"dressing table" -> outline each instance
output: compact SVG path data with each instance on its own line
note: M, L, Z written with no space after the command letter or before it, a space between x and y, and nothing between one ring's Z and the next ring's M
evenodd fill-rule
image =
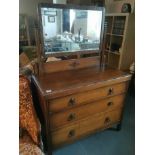
M42 43L41 53L38 57L39 61L39 75L32 75L32 82L37 92L37 96L39 100L38 105L41 109L43 115L44 125L48 146L48 152L50 155L51 150L70 143L99 131L116 126L116 130L120 130L125 96L128 88L128 84L131 78L131 75L115 69L111 69L104 66L104 43L103 30L105 11L104 13L104 8L96 7L85 7L69 5L43 4L39 4L39 12L42 36L41 45ZM46 18L47 18L45 12L53 15L49 16L55 17L56 25L61 26L57 32L60 31L57 36L53 36L50 32L44 36L46 29ZM76 49L68 49L68 46L60 45L60 41L64 36L63 32L69 30L66 34L71 33L72 38L65 37L72 42L70 43L75 45ZM46 58L52 56L61 59L64 55L65 57L78 54L77 59L69 59L49 62L43 61L42 57ZM89 17L93 14L99 19L95 21L100 28L99 31L89 24ZM91 42L95 44L94 48L88 49L86 45L83 50L82 48L85 42L87 44ZM65 21L66 17L74 18L74 21L70 19L70 25L68 27ZM51 44L47 46L47 39L51 39ZM78 30L80 29L82 37L79 37ZM76 37L80 40L82 39L82 47ZM80 28L83 23L87 23L81 29ZM89 30L93 31L94 39ZM52 40L59 40L58 44ZM92 56L95 51L97 56ZM61 51L55 51L55 47ZM83 57L83 54L87 54L87 57ZM53 37L49 38L46 38L48 35ZM74 13L74 16L70 15ZM59 21L59 25L57 23Z

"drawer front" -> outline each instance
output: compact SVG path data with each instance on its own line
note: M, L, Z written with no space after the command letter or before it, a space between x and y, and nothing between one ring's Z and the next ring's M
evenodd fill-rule
M70 141L76 139L77 136L78 138L79 132L79 124L77 124L67 127L61 129L54 132L52 132L52 144L53 146L61 144L67 142L65 141Z
M124 99L124 94L116 96L112 97L111 97L104 99L88 104L74 108L68 110L64 112L61 112L51 115L50 121L52 129L54 129L62 126L66 124L71 123L89 116L92 115L103 112L104 111L110 111L118 107L122 107Z
M82 122L81 121L79 135L84 135L99 129L102 128L106 128L119 121L120 121L121 117L122 108L117 108L119 109L109 112L102 113L99 117L95 118L92 117L92 118L88 120L88 119Z
M56 130L57 131L52 132L52 143L53 147L56 147L65 143L67 143L71 141L75 140L95 132L96 131L100 129L107 128L114 124L112 123L117 123L119 120L120 122L121 114L122 109L120 108L121 109L117 108L119 109L110 112L102 113L97 114L90 117L86 119L85 119L78 123L71 126L70 126Z
M56 112L61 111L65 109L68 109L74 107L78 105L84 104L88 102L95 101L95 100L119 94L126 92L126 83L124 82L122 83L121 83L105 87L96 89L89 91L72 95L71 95L64 97L56 99L50 100L49 103L49 111L52 112Z

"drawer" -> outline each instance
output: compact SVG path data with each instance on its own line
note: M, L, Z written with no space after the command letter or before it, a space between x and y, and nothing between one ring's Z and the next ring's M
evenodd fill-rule
M52 129L55 129L69 123L75 122L76 121L87 117L91 115L93 115L97 113L100 113L104 111L110 111L116 108L121 107L122 107L125 95L123 94L117 96L111 97L97 101L92 103L86 104L85 105L70 109L65 111L66 112L61 112L54 114L53 113L50 117L50 122Z
M119 122L121 118L121 114L122 110L121 108L117 108L119 109L109 112L99 113L95 115L88 117L90 118L85 119L78 123L71 126L65 127L57 130L53 132L52 133L52 143L53 147L55 147L59 145L61 145L80 138L95 132L96 131L105 128L109 127L115 123Z
M79 130L79 124L74 124L76 125L72 125L58 130L54 132L52 132L52 144L53 146L58 145L62 143L66 143L64 142L69 141L76 139L77 136L78 138L79 132L78 134Z
M82 135L87 134L91 132L95 132L94 131L99 129L102 128L106 128L114 124L115 123L119 122L121 118L122 108L118 108L117 110L114 110L110 112L101 113L100 116L92 118L91 117L84 121L80 123L80 128L79 135Z
M56 112L61 111L65 109L68 109L75 106L84 104L88 102L95 101L95 100L119 94L126 92L126 84L125 82L109 86L96 89L85 92L80 93L72 95L67 96L65 97L54 99L49 101L49 111L52 112Z

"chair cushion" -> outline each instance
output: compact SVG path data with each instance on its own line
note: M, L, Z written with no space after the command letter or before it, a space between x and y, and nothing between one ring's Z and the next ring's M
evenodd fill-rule
M19 154L22 155L32 155L30 154L35 155L43 155L44 154L39 147L35 144L34 143L30 136L24 132L24 133L23 137L19 139Z

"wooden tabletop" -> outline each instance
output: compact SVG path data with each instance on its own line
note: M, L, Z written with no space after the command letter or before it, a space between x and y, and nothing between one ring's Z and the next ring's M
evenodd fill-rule
M131 75L128 73L123 72L118 70L111 69L107 69L104 71L99 71L101 70L97 67L90 67L92 68L87 68L83 69L66 71L61 72L57 72L53 73L45 74L43 76L35 77L37 76L32 76L32 78L34 82L39 89L43 96L47 97L48 98L52 98L69 95L75 93L84 91L88 91L88 90L97 88L105 86L110 84L114 84L117 80L118 83L118 81L122 82L123 81L127 81L131 79Z

